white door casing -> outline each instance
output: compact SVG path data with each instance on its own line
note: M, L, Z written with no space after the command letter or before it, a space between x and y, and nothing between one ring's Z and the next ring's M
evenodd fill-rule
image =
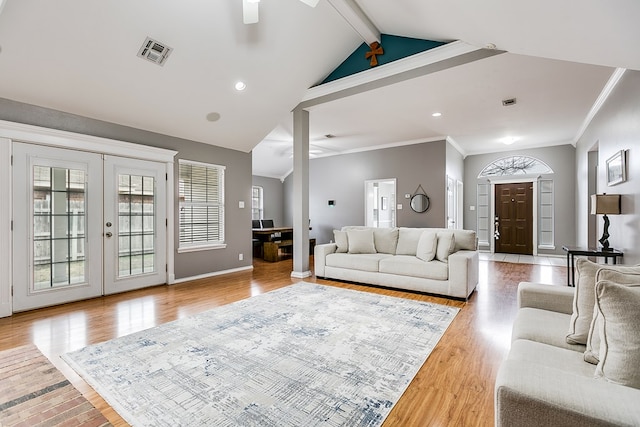
M174 158L177 151L101 137L0 120L0 179L0 193L5 201L0 206L0 285L0 317L9 316L16 310L12 305L13 299L12 280L19 274L13 271L13 258L12 248L15 235L12 225L14 209L13 197L12 142L26 142L49 147L67 148L80 153L88 152L142 159L163 163L166 169L168 182L173 183ZM174 266L174 208L173 204L174 194L170 187L166 194L167 229L166 237L167 241L165 250L167 270L166 275L166 282L170 284L175 283Z

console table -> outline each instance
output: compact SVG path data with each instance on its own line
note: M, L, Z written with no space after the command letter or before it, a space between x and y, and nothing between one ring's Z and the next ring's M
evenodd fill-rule
M610 250L606 250L591 248L582 248L567 246L563 246L562 249L567 252L567 282L568 286L575 286L575 256L585 256L600 257L604 258L605 264L608 264L608 259L612 257L612 263L617 264L617 257L623 257L623 252L614 249Z

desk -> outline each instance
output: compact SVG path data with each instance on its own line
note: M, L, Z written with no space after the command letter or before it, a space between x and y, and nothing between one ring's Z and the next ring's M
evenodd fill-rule
M253 237L258 239L263 242L267 241L280 240L291 240L293 237L293 227L274 227L272 228L253 228L252 231Z
M614 249L605 251L601 249L589 248L587 249L567 246L563 246L562 249L567 252L567 282L568 286L575 286L575 255L583 256L602 257L604 258L606 264L608 264L608 259L613 258L613 264L617 264L617 257L623 257L623 252Z
M291 251L293 246L293 227L274 227L272 228L256 228L252 229L253 238L260 240L262 247L262 256L265 261L272 262L280 260L279 252L281 248L285 248L287 251ZM310 255L312 255L316 240L315 238L310 238L309 243Z

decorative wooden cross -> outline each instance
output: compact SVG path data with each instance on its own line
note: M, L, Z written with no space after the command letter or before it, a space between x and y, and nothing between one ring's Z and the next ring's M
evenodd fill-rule
M366 51L365 58L367 59L371 58L370 61L370 66L373 67L378 65L378 63L376 55L380 55L384 54L383 48L381 46L378 42L374 42L370 44L371 51L367 52Z

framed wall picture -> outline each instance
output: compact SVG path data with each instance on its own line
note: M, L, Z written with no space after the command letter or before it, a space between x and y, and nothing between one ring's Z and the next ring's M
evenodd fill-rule
M608 186L612 186L626 181L626 150L621 150L615 154L606 161L607 183Z

